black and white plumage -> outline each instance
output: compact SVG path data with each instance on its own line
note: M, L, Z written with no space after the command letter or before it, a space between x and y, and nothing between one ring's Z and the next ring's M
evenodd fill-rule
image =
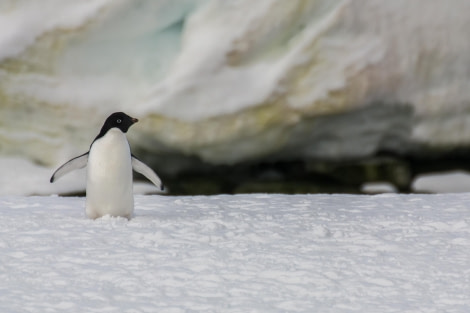
M110 115L106 120L99 133L91 144L89 151L68 161L57 169L49 180L52 183L69 172L87 166L86 205L86 213L89 218L95 219L104 215L119 216L131 218L134 208L132 170L141 173L159 188L163 190L162 182L155 172L148 166L131 154L129 145L125 134L132 125L139 121L122 112L117 112Z

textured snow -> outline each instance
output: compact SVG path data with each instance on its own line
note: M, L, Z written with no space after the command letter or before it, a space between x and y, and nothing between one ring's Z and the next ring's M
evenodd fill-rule
M470 312L470 194L424 195L390 195L375 196L325 195L253 195L192 197L136 196L136 214L132 220L106 217L93 221L84 217L84 198L0 196L0 312Z

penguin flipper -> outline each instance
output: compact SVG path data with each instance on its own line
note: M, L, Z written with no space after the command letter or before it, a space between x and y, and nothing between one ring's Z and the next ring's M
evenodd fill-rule
M133 170L143 175L148 179L157 187L161 190L163 191L164 187L162 183L160 178L158 176L150 167L141 161L133 155L131 155L132 162L131 160L131 162Z
M84 168L87 164L88 160L89 152L86 152L86 153L71 159L58 168L53 174L50 179L51 184L52 183L61 177L70 172L74 170Z

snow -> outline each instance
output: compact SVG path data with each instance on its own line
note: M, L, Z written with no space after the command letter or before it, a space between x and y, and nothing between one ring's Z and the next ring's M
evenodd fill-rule
M0 7L0 46L2 48L0 52L0 60L12 57L23 52L29 46L33 44L36 39L45 33L58 29L69 29L81 26L88 19L102 9L109 0L95 0L93 1L81 2L63 1L31 2L9 3L1 2ZM58 11L62 14L56 15Z
M445 193L468 192L470 191L470 174L468 171L460 170L450 171L439 173L433 173L423 174L418 176L413 183L412 188L413 190L418 192L439 193Z
M392 184L387 182L375 182L371 183L367 182L361 186L361 192L367 194L371 194L392 193L396 193L398 192L396 187Z
M251 195L194 197L136 196L136 213L133 219L105 217L94 221L84 217L84 198L1 196L0 201L0 312L470 312L470 193L433 195L404 195L392 194L373 196L333 195Z

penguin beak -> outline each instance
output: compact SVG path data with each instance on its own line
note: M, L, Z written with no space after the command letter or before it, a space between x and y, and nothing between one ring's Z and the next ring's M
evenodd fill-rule
M138 122L138 119L136 118L131 118L131 120L133 124Z

